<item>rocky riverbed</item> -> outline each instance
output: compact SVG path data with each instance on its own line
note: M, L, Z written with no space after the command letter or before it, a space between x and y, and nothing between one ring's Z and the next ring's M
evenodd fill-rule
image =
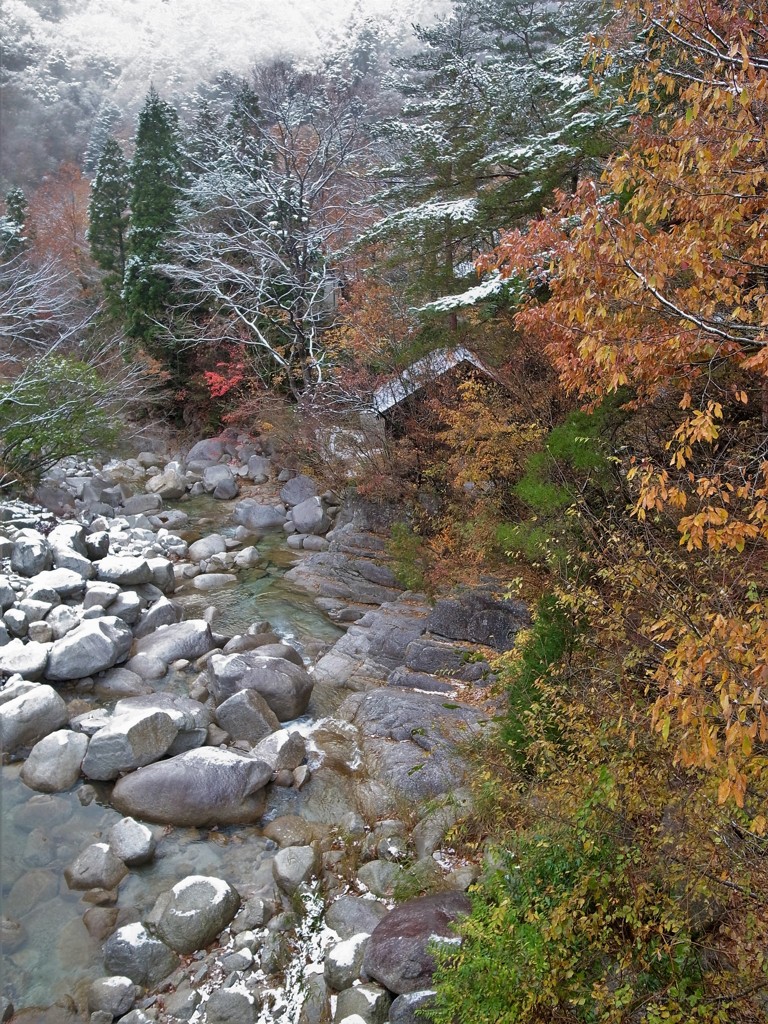
M167 461L150 452L101 468L67 461L44 484L39 495L57 514L10 502L0 506L0 731L4 760L3 847L20 851L3 881L4 1020L141 1024L147 1021L365 1023L415 1021L415 1009L429 999L430 937L450 935L450 922L469 906L464 892L478 870L453 858L443 836L466 810L465 771L456 746L488 723L486 648L506 649L527 617L523 607L485 592L453 595L430 606L422 596L402 592L388 562L379 509L322 492L312 479L282 469L250 438L226 436L200 442L182 459ZM299 560L286 576L328 624L323 637L289 637L255 614L238 632L226 628L219 608L238 606L238 593L269 575L268 553L276 544ZM51 1005L39 998L41 963L25 936L57 908L62 893L77 914L67 926L97 963L71 966L63 992L51 983ZM193 502L207 496L220 510L218 528L202 533ZM393 896L432 892L393 907Z

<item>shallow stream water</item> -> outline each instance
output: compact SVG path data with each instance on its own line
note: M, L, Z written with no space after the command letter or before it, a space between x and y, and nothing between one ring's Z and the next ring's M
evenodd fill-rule
M0 768L0 839L2 915L20 923L22 932L6 936L0 970L1 988L17 1008L49 1005L70 997L81 1007L90 981L105 974L99 925L114 927L143 917L161 893L189 873L224 876L233 886L245 888L261 861L277 849L255 825L208 830L151 826L160 839L153 863L131 871L120 885L117 906L93 907L91 895L68 890L63 871L90 843L106 840L108 829L122 816L108 804L109 786L81 782L68 792L49 796L33 792L19 779L20 763ZM253 621L269 620L275 632L306 655L333 643L343 632L320 612L309 595L285 581L282 576L296 561L296 553L286 547L284 534L275 532L257 543L264 560L257 569L238 572L238 582L215 592L199 592L186 585L181 596L185 618L199 617L211 604L216 610L213 629L228 635L244 632ZM213 532L229 533L235 528L220 519L229 509L206 499L181 506L196 526L187 539ZM301 796L293 791L277 793L271 816L279 809L301 813ZM193 673L178 673L159 682L158 687L184 693ZM314 707L316 716L332 709ZM76 694L63 692L66 700ZM85 914L93 933L85 926Z

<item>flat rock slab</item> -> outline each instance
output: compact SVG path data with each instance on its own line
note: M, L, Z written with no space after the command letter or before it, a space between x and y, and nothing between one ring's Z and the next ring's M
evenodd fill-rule
M453 925L457 917L471 912L471 900L463 893L450 892L436 894L411 900L395 908L375 929L366 947L363 969L366 974L396 994L416 992L428 988L435 968L435 962L429 950L430 944L436 940L456 941Z
M272 774L271 766L260 760L205 746L143 768L118 780L112 794L112 804L124 814L154 822L188 826L206 826L251 823L261 818L265 805L264 786L269 782Z
M512 649L518 631L530 625L530 615L525 603L512 599L498 599L490 595L476 592L469 593L437 601L425 624L429 632L451 639L482 644L500 651Z
M396 688L380 688L348 697L339 708L336 718L350 722L360 731L363 757L368 774L409 800L421 800L451 791L461 785L467 767L455 750L456 744L467 739L485 718L477 709L456 702L440 694L427 694Z

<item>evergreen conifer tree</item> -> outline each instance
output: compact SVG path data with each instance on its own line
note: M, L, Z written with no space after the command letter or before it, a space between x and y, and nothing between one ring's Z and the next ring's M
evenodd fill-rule
M574 189L581 175L609 150L626 113L610 104L610 82L599 96L591 88L590 69L584 65L588 31L597 29L606 17L598 0L456 0L452 14L429 28L415 27L420 49L413 55L392 62L398 71L397 87L403 99L401 112L379 128L392 159L379 173L385 186L378 198L387 215L367 234L368 239L387 238L395 245L396 259L418 267L416 300L443 298L431 307L449 312L453 326L463 297L451 297L469 270L474 285L473 259L496 238L499 230L537 213L556 188Z
M90 133L87 148L83 160L83 169L90 175L95 174L104 149L107 142L112 136L123 117L121 110L113 101L107 99L102 104Z
M4 259L12 259L25 249L27 241L25 230L28 209L29 205L22 188L12 188L5 196L6 214L0 218L0 255Z
M158 321L165 308L170 289L170 280L154 268L162 261L164 242L177 225L179 190L184 178L177 112L151 88L138 119L135 153L131 171L131 223L128 240L123 293L126 311L126 330L129 335L146 343L159 335Z
M119 144L114 138L108 138L97 166L89 207L89 222L88 239L93 259L106 274L103 285L108 305L115 314L121 307L120 299L126 263L126 240L129 222L128 207L131 190L129 168Z

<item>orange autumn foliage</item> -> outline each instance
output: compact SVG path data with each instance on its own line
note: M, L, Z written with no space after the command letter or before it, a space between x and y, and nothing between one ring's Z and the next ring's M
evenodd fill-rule
M46 178L33 194L30 200L28 217L35 250L40 258L57 260L68 270L79 278L84 288L91 265L87 237L90 182L76 165L64 163L56 173Z
M520 277L529 286L516 325L544 345L565 386L589 405L620 389L629 393L629 406L652 422L656 444L637 445L625 459L635 516L644 532L645 558L656 565L656 601L641 603L631 588L648 575L624 565L612 577L628 604L625 614L639 613L653 664L649 672L656 689L652 725L674 744L681 763L715 768L721 781L718 798L743 805L748 783L762 774L768 731L768 448L768 134L768 37L762 4L697 0L633 0L629 7L648 47L626 97L637 105L628 147L611 160L599 180L584 180L574 196L558 195L556 208L524 230L509 232L480 267ZM665 546L669 524L676 531L681 556ZM706 580L705 591L691 583Z

